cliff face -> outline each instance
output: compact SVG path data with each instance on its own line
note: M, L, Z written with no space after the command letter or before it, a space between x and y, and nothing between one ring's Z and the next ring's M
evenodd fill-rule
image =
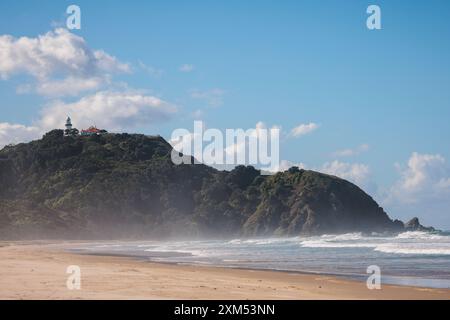
M4 148L0 153L0 238L39 238L92 238L200 236L259 236L333 233L359 231L370 232L399 231L405 229L400 221L392 221L373 199L352 183L329 175L292 168L288 171L271 176L261 176L260 172L251 167L240 166L230 172L218 171L204 165L173 165L170 159L171 147L163 138L124 134L109 134L102 136L80 137L64 137L62 130L55 130L45 135L41 140Z

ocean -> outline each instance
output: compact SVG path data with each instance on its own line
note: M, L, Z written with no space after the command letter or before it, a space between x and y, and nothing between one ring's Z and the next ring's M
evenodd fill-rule
M325 274L365 281L368 277L367 268L373 265L380 267L382 284L392 284L439 288L450 288L450 233L405 232L395 236L367 235L356 233L307 237L221 240L174 241L118 241L95 243L82 243L71 250L75 252L89 254L128 256L155 262L159 262L236 268L257 269Z

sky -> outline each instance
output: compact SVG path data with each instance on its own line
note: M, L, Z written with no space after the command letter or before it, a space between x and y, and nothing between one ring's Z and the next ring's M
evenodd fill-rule
M404 220L418 216L424 224L450 230L450 19L450 2L444 0L392 1L335 0L307 1L155 1L14 1L2 0L0 7L0 146L39 138L45 131L63 127L66 116L71 115L76 127L82 128L92 124L116 132L159 134L168 139L176 128L193 129L193 120L202 120L210 128L254 128L259 125L281 128L280 152L283 170L293 165L336 175L354 182L372 196L392 217ZM381 10L381 30L369 30L366 25L368 5L377 4ZM81 30L67 30L67 7L74 4L81 8Z

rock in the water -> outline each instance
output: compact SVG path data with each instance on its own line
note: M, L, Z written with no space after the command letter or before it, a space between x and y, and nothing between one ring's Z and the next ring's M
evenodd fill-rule
M436 230L432 227L426 227L420 224L419 218L415 217L403 225L407 231L420 231L431 232Z

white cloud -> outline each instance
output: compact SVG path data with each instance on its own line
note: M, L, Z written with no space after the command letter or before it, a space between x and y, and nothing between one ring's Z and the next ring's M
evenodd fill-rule
M60 28L34 38L25 37L15 38L9 35L4 35L0 36L0 76L5 79L14 74L21 73L27 73L37 78L46 77L55 74L82 75L90 75L97 72L129 72L130 68L128 64L121 63L114 57L101 50L96 51L89 48L84 39L62 28Z
M369 150L369 145L367 144L362 144L357 147L353 149L346 149L335 151L333 154L333 156L338 157L349 157L358 155Z
M311 122L312 123L306 124L301 124L291 130L291 136L298 137L308 134L318 129L319 125Z
M0 78L5 80L16 74L27 74L35 78L37 83L35 92L46 95L61 95L67 93L71 95L75 92L99 87L102 82L107 82L109 74L127 72L131 70L128 64L120 62L115 58L102 50L94 50L89 47L83 38L74 34L63 28L59 28L34 38L26 37L15 38L9 35L0 35ZM84 85L80 85L84 81L88 83ZM57 86L54 82L60 82Z
M0 148L8 144L14 144L22 142L27 142L34 139L38 138L42 133L39 127L32 126L25 126L20 124L0 123Z
M108 130L121 130L127 128L133 128L139 125L154 124L168 119L177 111L175 107L159 98L134 92L121 92L101 91L83 98L76 102L70 103L65 103L61 101L56 101L42 110L42 117L39 122L39 126L46 130L61 127L61 121L70 115L74 125L80 128L86 127L95 123L97 125Z
M425 225L433 225L438 228L445 228L450 229L450 168L443 156L438 154L422 154L413 152L405 165L395 164L400 175L399 179L386 191L382 199L382 203L389 209L387 210L394 213L401 219L407 220L415 216L419 216Z
M95 66L99 71L108 72L121 72L126 73L131 72L131 68L128 64L119 62L116 58L110 55L102 50L95 50L97 51L93 51L95 59L93 62Z
M356 163L348 163L335 160L334 161L325 163L319 171L345 179L350 181L356 184L361 187L368 187L370 174L370 170L368 166L364 164Z
M410 157L405 168L397 164L397 168L401 176L399 180L395 183L391 190L388 202L394 202L410 204L417 203L425 200L430 201L433 199L438 200L445 198L450 204L450 168L446 163L445 158L438 154L421 154L414 152Z
M182 64L184 65L180 66L179 71L184 72L186 73L191 72L195 69L194 65L190 64Z
M213 107L217 107L223 104L223 97L225 93L225 91L221 89L217 88L212 89L207 91L204 91L194 90L190 92L190 96L194 99L204 100L209 106Z

